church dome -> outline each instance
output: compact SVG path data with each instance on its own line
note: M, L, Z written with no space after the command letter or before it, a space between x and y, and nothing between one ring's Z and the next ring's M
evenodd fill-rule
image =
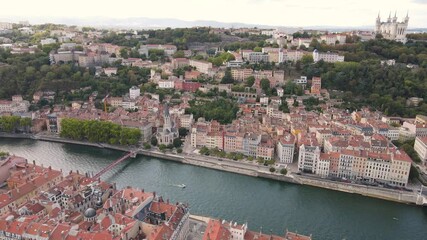
M84 212L84 216L87 218L92 218L96 216L96 212L95 209L91 208L89 208Z

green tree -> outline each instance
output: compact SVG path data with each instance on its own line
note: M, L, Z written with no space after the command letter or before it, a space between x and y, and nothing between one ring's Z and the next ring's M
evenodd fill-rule
M296 100L294 100L293 107L298 107L299 106L299 102Z
M159 146L159 150L163 152L166 150L167 146L164 144L160 144Z
M22 121L26 122L26 120L22 120L20 117L16 116L4 116L0 117L0 130L4 132L14 133L20 128L20 124L24 122ZM27 126L23 126L21 127L25 127Z
M269 92L270 88L270 81L268 79L264 78L265 79L261 79L260 84L261 88L264 92L265 93Z
M151 144L147 142L146 141L143 145L144 149L148 150L151 149Z
M179 138L175 138L173 141L173 147L178 148L182 146L182 140Z
M0 151L0 158L2 158L10 155L9 154L8 152L7 152Z
M301 63L304 65L310 64L314 62L313 57L312 55L306 54L301 58Z
M231 69L229 68L227 68L225 72L224 76L221 81L222 84L229 84L234 82L233 77L232 79Z
M287 174L287 169L286 168L282 168L280 171L280 174L285 175Z
M66 118L61 121L61 129L60 136L65 138L69 138L75 140L81 140L93 142L108 143L112 144L129 145L134 145L138 143L141 138L141 134L140 129L123 127L114 123L94 120L82 120Z
M188 133L188 129L184 128L186 127L181 127L178 129L179 135L182 139L183 138L186 137Z
M154 136L151 138L151 145L156 146L157 146L158 142L157 138Z
M184 51L180 50L176 52L175 53L173 56L175 58L184 58L185 56Z
M128 50L126 48L122 48L121 50L120 48L120 56L125 59L127 59L129 56Z
M203 146L199 151L200 154L203 155L209 155L210 153L209 149L207 147Z
M228 99L218 98L211 101L197 100L198 101L193 100L189 102L190 107L185 110L187 114L193 114L194 118L197 119L203 117L208 121L212 120L216 120L222 124L230 123L234 120L239 109L238 105L235 102Z
M272 174L273 173L277 170L273 167L270 167L269 170Z
M246 79L246 83L245 83L247 87L251 87L253 86L255 82L255 77L253 76L251 76Z

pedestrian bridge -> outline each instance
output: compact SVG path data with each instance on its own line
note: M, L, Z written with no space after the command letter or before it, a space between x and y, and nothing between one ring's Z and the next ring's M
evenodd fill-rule
M100 171L93 176L92 178L96 179L100 178L103 174L109 171L115 167L122 162L128 159L129 158L135 158L136 156L136 152L134 151L130 151L123 156L111 163L105 167Z

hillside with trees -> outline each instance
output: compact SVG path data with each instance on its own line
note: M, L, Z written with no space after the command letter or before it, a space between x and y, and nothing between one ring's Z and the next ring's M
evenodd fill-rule
M0 68L0 99L10 99L12 95L19 94L23 95L27 99L31 99L33 94L37 91L51 91L56 92L57 98L64 101L85 100L93 91L97 91L101 97L109 93L113 96L120 96L126 93L131 86L140 84L148 81L150 70L146 68L142 68L116 65L118 69L117 76L110 78L103 76L95 77L95 68L82 68L72 64L66 64L50 65L48 53L40 52L33 54L12 55L9 51L0 49L0 62L6 64ZM71 93L71 90L75 90L88 87L91 89L87 92Z

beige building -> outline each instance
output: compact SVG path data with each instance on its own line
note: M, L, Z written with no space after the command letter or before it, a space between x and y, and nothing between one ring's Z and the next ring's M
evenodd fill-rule
M189 60L189 65L195 67L200 72L205 73L203 74L208 74L212 68L213 67L212 63L204 61L192 60L193 59Z
M231 73L232 77L235 81L245 81L248 77L252 76L253 72L253 70L251 69L231 69Z
M427 137L416 137L415 143L414 145L414 149L417 153L421 161L423 161L423 163L425 163L427 159Z

